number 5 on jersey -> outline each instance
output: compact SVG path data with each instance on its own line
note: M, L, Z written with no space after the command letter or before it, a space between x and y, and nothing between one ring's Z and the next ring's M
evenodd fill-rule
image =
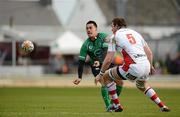
M128 40L131 44L135 44L136 42L136 41L132 34L126 34Z

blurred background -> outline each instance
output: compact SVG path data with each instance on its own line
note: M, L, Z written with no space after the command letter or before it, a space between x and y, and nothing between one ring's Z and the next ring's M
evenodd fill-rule
M66 74L73 78L77 77L77 64L80 47L87 37L85 27L88 20L95 20L97 23L99 32L103 32L111 34L111 29L110 25L113 18L117 16L121 16L125 18L129 27L141 33L150 46L154 54L154 60L153 62L156 69L156 75L165 75L176 74L176 77L179 77L180 71L180 0L153 0L149 1L145 0L0 0L0 79L19 77L24 77L38 76L46 78L46 76L62 75ZM20 46L23 40L30 40L34 43L35 47L34 51L30 54L26 55L21 51ZM114 58L114 64L122 64L122 57L117 53ZM90 68L86 65L84 72L86 74L91 74ZM7 81L3 81L0 85L5 85Z

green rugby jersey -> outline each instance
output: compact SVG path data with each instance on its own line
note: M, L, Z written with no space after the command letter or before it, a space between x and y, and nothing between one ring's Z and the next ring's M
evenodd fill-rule
M90 57L90 62L91 66L94 62L95 61L100 61L98 62L102 63L105 57L106 52L108 47L108 43L105 42L105 37L106 39L107 35L106 33L98 33L98 34L97 38L93 41L92 42L90 38L87 38L86 40L83 44L80 51L79 60L85 61L86 60L86 56L89 55Z

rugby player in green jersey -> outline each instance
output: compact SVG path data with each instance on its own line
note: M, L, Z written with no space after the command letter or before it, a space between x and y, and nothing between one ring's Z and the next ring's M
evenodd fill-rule
M98 33L97 29L97 25L95 21L88 21L86 24L86 30L88 37L83 44L81 48L79 57L78 74L78 78L77 78L72 82L77 85L81 82L82 79L83 69L86 59L87 55L90 57L90 64L94 77L98 75L100 71L101 67L102 64L106 55L107 50L108 46L108 40L109 40L106 33ZM103 98L106 108L107 111L112 111L110 110L111 104L111 100L109 97L108 91L106 87L101 82L102 87L101 88L102 99ZM116 82L117 86L116 89L118 96L120 95L122 88L123 83L121 80ZM112 64L111 68L113 66Z

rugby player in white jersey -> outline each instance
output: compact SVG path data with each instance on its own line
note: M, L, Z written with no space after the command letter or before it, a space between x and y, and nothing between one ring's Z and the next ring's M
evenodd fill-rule
M123 108L119 101L118 97L116 93L116 84L114 81L121 79L122 80L128 80L132 82L135 82L137 88L141 91L145 93L145 95L149 97L153 101L157 104L162 112L169 112L170 110L160 99L157 94L151 87L147 85L146 80L147 82L148 75L154 71L154 68L152 64L153 59L153 55L151 50L141 35L137 32L131 29L127 28L126 27L126 23L124 19L122 18L114 18L111 23L113 35L110 42L108 46L108 50L107 54L100 71L99 75L96 76L95 83L100 82L98 81L103 81L106 86L107 86L109 93L111 96L114 104L113 108L115 112L119 112L123 111ZM112 61L114 54L117 50L118 51L122 53L124 60L124 64L121 66L114 67L108 70L107 70Z

